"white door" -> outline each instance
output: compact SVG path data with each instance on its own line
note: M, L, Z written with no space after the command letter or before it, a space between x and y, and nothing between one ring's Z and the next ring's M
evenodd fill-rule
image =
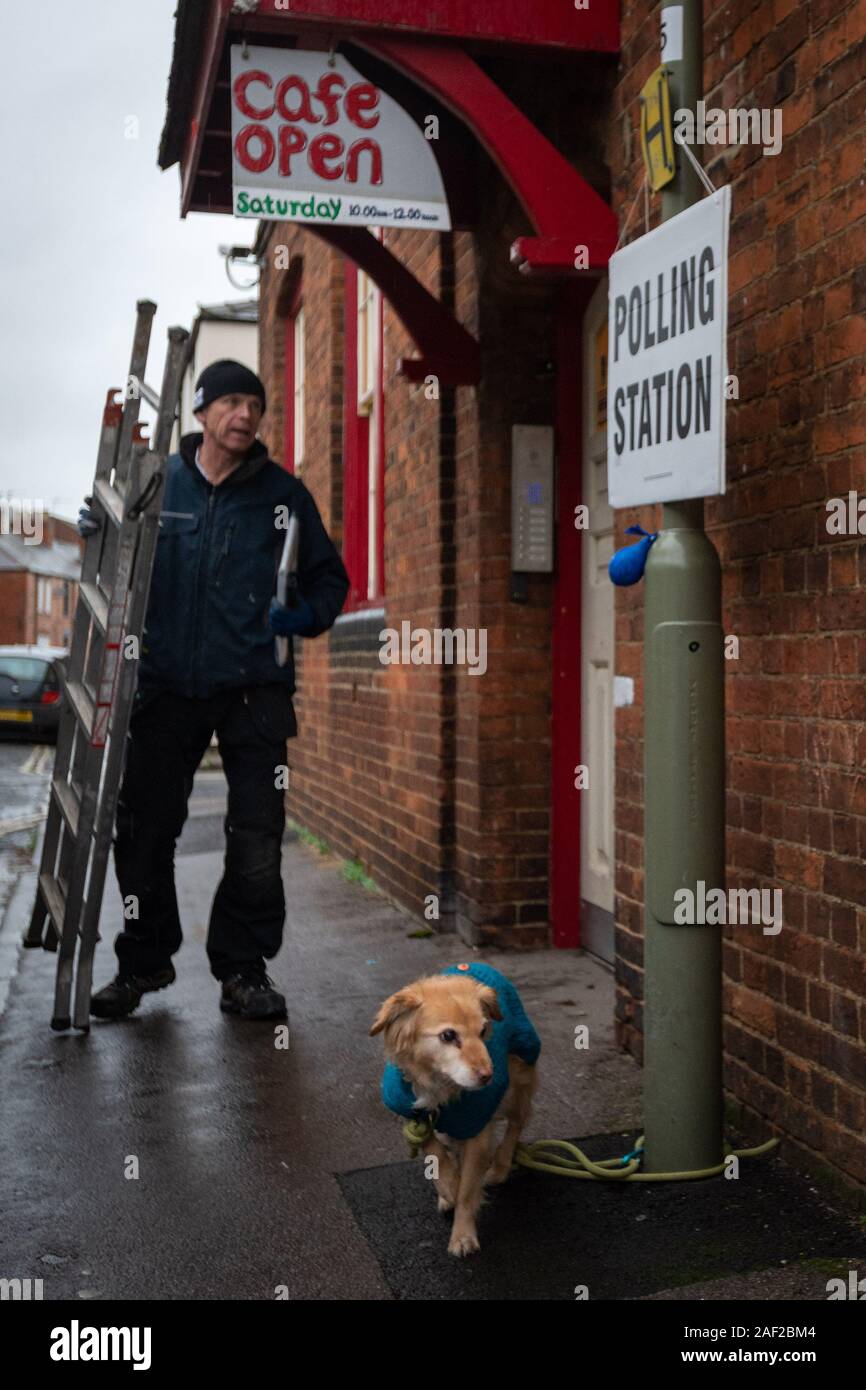
M611 963L614 957L614 736L613 701L614 612L613 586L606 568L613 552L613 511L608 502L606 441L606 404L608 281L602 279L585 314L583 332L584 373L582 495L589 514L582 547L582 628L581 762L588 770L588 785L581 794L581 945Z

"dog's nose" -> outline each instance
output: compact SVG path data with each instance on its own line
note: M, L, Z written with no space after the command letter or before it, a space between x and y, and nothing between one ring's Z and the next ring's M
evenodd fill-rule
M486 1085L491 1081L493 1074L492 1070L477 1068L476 1071L476 1075L479 1085Z

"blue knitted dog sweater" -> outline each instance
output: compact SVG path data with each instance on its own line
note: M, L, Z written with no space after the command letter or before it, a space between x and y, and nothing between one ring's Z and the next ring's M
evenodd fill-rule
M458 1140L470 1139L480 1133L492 1119L504 1097L509 1085L508 1054L513 1053L528 1064L535 1064L540 1053L541 1044L538 1034L526 1014L516 988L506 977L492 967L480 962L467 966L453 966L443 970L442 974L470 975L480 983L495 989L502 1019L492 1022L491 1034L485 1043L495 1071L489 1084L477 1091L466 1091L440 1108L435 1121L436 1130ZM395 1113L406 1118L420 1118L425 1112L416 1108L416 1098L411 1083L394 1063L387 1062L382 1079L381 1092L385 1105Z

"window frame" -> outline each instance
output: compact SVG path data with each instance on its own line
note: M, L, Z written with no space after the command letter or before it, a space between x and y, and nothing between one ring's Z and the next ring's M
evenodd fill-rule
M380 607L385 597L386 580L384 564L384 295L369 275L348 258L344 259L344 560L352 582L344 612Z
M37 612L44 616L51 616L52 610L52 584L50 579L43 576L37 576Z
M306 383L306 326L302 288L302 277L298 277L289 308L283 319L284 343L284 418L283 465L287 471L300 476L303 470L306 435L305 389Z

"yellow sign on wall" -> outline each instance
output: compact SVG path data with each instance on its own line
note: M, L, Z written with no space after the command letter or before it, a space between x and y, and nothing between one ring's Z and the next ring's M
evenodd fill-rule
M670 92L666 68L662 65L653 72L640 93L641 111L641 145L649 183L653 191L658 191L674 178L676 169L671 113Z

